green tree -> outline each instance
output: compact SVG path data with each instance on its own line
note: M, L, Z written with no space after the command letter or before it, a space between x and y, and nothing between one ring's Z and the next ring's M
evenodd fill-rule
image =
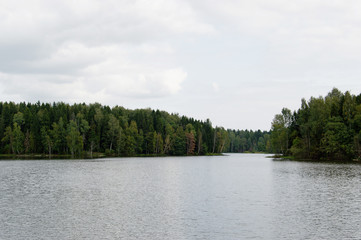
M321 141L321 150L327 158L325 159L344 160L349 159L353 154L353 140L352 136L348 130L347 126L345 125L340 117L334 117L327 123L326 127L326 131Z
M154 154L156 151L156 145L157 135L155 131L151 131L153 132L148 132L145 139L146 147L145 147L147 155L148 154Z
M266 152L266 143L264 138L262 137L261 136L258 140L257 146L257 150L261 152Z
M165 134L166 134L164 142L163 151L165 154L169 154L172 148L172 137L174 133L174 130L172 126L168 123L167 122L165 129Z
M193 124L187 124L186 127L185 138L186 136L186 154L189 155L194 155L195 145L196 147L195 140L195 131L193 126L191 125Z
M18 126L22 126L25 122L24 118L24 114L21 112L16 113L13 117L13 121L15 124L16 122Z
M174 135L174 141L172 151L172 155L185 155L186 153L186 138L185 133L182 127L180 125L177 129L177 130Z
M202 150L202 132L199 128L197 135L198 136L197 145L197 153L199 156Z
M344 99L342 109L342 114L345 122L350 130L352 126L354 117L356 112L356 101L354 96L350 96L352 95L347 91L344 95Z
M62 117L61 116L57 124L56 122L52 123L52 129L49 134L53 140L53 150L59 153L64 153L66 152L67 144L67 131L65 127L64 126L64 122Z
M156 133L156 137L155 152L157 154L162 154L163 152L163 139L161 133Z
M98 141L97 135L96 132L96 127L94 122L90 127L89 136L89 140L88 138L89 144L90 157L93 158L93 152L96 146L96 144ZM119 133L121 132L120 130ZM120 139L120 136L119 137Z
M86 137L90 128L88 121L85 119L84 118L83 114L79 113L78 112L76 119L77 117L77 123L79 130L80 133L83 139L83 144L87 143L86 142Z
M109 150L112 151L112 148L113 144L117 142L117 138L119 135L120 128L119 121L113 114L111 114L109 115L108 128L108 133L107 133L109 141L110 141Z
M137 124L136 123L135 121L131 121L129 127L126 132L126 133L128 136L128 148L131 155L134 155L137 151L142 146L141 137L139 137Z
M31 137L30 132L31 131L27 130L25 135L24 144L24 149L25 153L29 153L31 150Z
M273 130L288 128L289 138L292 143L290 151L295 158L349 160L361 157L360 137L361 129L361 97L356 97L348 92L342 93L335 87L325 98L321 97L317 98L311 97L309 101L302 99L301 109L294 113L294 118L290 126L282 126L281 121L274 121ZM272 144L281 143L280 139L285 138L281 131L274 131L271 136Z
M288 148L289 134L288 135L290 124L291 126L292 119L290 110L284 108L282 111L282 114L277 114L274 118L272 123L271 132L271 141L275 152L284 154L287 152Z
M13 145L14 143L14 137L12 129L10 126L7 126L5 130L4 137L2 138L2 142L6 144L6 148L8 151L8 153L15 153Z
M128 126L126 123L123 133L121 133L121 135L119 145L120 151L123 155L128 156L132 156L136 154L137 146L138 131L137 126L135 121L131 121L130 125Z
M23 152L24 148L24 135L21 130L20 126L15 122L13 126L13 149L14 153L19 154Z
M98 136L93 140L97 140L96 145L97 149L99 149L100 151L103 126L104 115L101 109L100 110L100 106L97 106L95 110L94 120L96 124L97 128L96 135Z
M222 153L226 147L227 143L229 143L228 133L223 128L219 128L216 135L217 140L216 141L217 145L216 149L217 153Z
M258 150L262 144L260 140L264 134L259 131L226 131L222 128L213 128L209 118L204 122L188 117L157 110L145 109L130 110L118 106L111 108L107 106L103 106L98 103L88 105L84 104L46 103L25 104L25 103L16 104L12 102L6 103L0 103L0 153L8 152L13 154L21 152L32 153L67 154L78 155L84 150L90 151L90 157L94 151L103 152L107 151L112 152L116 150L118 154L126 155L143 154L170 154L177 155L196 154L200 155L212 152L235 151L240 152ZM341 100L332 102L332 106L342 114L346 116L347 126L357 133L361 130L361 121L356 118L361 115L356 112L349 116L346 108L349 98L342 95ZM290 142L301 134L293 135L295 128L290 129ZM361 105L361 97L357 98L351 95L351 100ZM358 147L355 137L354 149ZM313 125L309 123L312 134Z
M136 138L136 152L139 154L143 153L143 149L144 143L143 145L144 140L144 136L142 128L141 130L140 128Z
M45 149L48 149L49 158L51 158L52 151L54 144L54 143L49 130L46 129L46 127L42 127L41 131L42 135L42 141Z
M83 139L79 132L78 127L75 121L73 120L71 120L68 125L67 133L68 131L68 133L66 138L68 147L71 153L72 157L73 157L78 153L79 155L83 147Z

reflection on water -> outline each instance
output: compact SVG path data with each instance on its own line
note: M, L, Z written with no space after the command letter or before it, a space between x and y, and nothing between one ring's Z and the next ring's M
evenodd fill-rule
M277 162L267 158L263 155L233 154L226 157L198 157L130 158L92 160L26 161L0 161L0 239L361 239L361 165L357 165L297 162Z

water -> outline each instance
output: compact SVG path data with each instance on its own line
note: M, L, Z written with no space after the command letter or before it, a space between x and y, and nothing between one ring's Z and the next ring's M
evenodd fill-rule
M185 157L108 159L94 160L58 160L0 161L0 239L162 239L361 239L361 165L273 161L264 155L232 154L225 157Z

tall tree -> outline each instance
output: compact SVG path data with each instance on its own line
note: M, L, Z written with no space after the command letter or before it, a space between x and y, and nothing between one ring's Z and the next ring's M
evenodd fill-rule
M118 119L112 114L109 115L108 128L108 138L110 142L109 149L111 151L112 151L112 147L115 142L117 141L117 137L119 136L120 127Z
M292 118L291 111L288 109L284 108L283 110L282 108L282 114L277 114L274 118L272 123L271 132L271 137L273 144L274 150L279 153L285 154L288 149L289 135L288 131L290 126L292 122Z
M7 126L5 130L4 137L2 138L2 142L6 144L5 148L7 149L8 153L15 153L14 148L14 137L12 129L10 126Z
M172 154L175 155L182 155L186 154L186 138L185 133L181 125L177 128L177 130L174 135L174 141L172 150Z
M51 135L50 131L45 128L47 127L42 127L41 131L42 135L42 139L43 139L42 141L45 149L48 149L49 158L51 158L52 151L54 144L54 142L51 136Z
M66 136L68 146L72 156L73 158L75 155L76 154L80 154L81 151L83 147L83 139L79 132L78 127L75 121L73 120L72 119L68 125L67 133L68 131L67 138Z
M15 122L13 128L13 149L14 153L19 154L23 152L24 148L24 135L21 130L20 126Z
M195 131L192 125L193 124L187 124L186 127L186 134L185 132L186 140L186 154L189 155L194 155L195 145Z

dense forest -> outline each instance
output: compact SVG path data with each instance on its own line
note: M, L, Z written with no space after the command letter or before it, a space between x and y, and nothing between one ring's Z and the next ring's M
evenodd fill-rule
M325 97L313 97L308 101L302 98L302 103L300 109L292 113L288 108L282 109L282 113L275 116L272 123L271 134L271 143L274 150L278 153L286 155L291 155L299 159L332 160L361 160L361 94L357 96L351 95L349 91L343 93L335 88Z
M69 155L73 157L91 157L96 153L101 153L110 156L164 155L200 155L215 154L225 152L272 152L269 132L241 130L226 130L221 127L212 127L211 120L201 121L176 114L170 114L164 111L145 109L130 110L119 106L111 107L98 104L76 104L70 105L62 102L58 103L28 103L0 102L0 154L20 154Z

